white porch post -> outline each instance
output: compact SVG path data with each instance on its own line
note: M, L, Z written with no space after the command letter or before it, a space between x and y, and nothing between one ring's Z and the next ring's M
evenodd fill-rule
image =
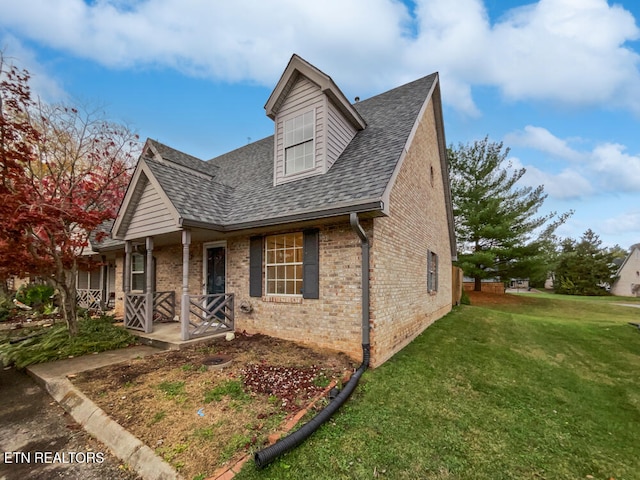
M128 295L130 294L131 266L132 241L128 240L125 243L125 250L123 284L124 308L124 324L126 328L130 325L129 310L129 299Z
M146 278L146 286L145 291L147 310L146 308L145 329L145 333L151 333L153 330L153 321L154 305L153 298L154 294L153 289L153 237L146 237L146 264L145 268Z
M183 230L182 234L183 256L183 271L182 288L181 311L181 340L189 340L189 258L189 251L191 240L191 234L190 230Z
M100 273L100 308L102 311L106 310L107 292L106 284L107 282L107 275L108 265L106 261L106 256L102 254L101 258L103 266L101 266Z
M124 269L123 288L125 295L130 293L131 268L131 262L132 244L129 239L125 244L125 254Z

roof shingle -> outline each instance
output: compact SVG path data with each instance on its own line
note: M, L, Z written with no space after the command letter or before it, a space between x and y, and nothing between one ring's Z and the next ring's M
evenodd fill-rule
M203 161L156 142L153 145L166 162L160 162L150 157L144 158L183 220L203 222L231 229L236 225L332 208L347 205L380 200L389 182L420 111L436 79L436 73L353 105L367 123L367 128L358 132L342 154L326 174L309 177L275 186L273 182L274 154L273 135L207 161ZM214 178L192 175L183 168L174 168L171 163L209 175Z

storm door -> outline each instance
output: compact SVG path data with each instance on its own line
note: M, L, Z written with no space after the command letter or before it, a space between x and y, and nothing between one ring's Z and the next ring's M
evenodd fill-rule
M206 275L205 294L209 295L216 294L225 294L226 276L226 247L222 245L220 246L206 246L206 269L205 273Z

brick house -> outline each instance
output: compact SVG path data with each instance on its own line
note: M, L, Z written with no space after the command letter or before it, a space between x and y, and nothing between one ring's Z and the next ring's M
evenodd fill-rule
M629 253L620 266L617 272L616 277L611 289L611 294L622 296L640 297L640 243L631 246Z
M154 318L161 316L180 319L182 339L230 330L264 334L342 351L357 359L361 354L363 324L370 327L371 365L379 366L452 308L452 261L456 252L438 74L432 74L369 99L351 104L330 77L294 54L264 107L274 123L274 135L205 162L152 140L147 140L108 240L102 242L98 250L115 265L115 304L127 327L151 332Z

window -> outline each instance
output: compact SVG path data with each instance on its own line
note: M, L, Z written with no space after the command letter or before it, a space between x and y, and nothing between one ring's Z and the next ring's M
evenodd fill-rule
M267 295L301 295L303 286L303 234L301 232L289 234L270 236L266 238L266 291Z
M314 131L315 127L314 114L314 110L284 121L285 173L286 175L295 173L310 169L314 167Z
M264 237L256 236L250 238L249 259L249 291L251 297L262 297L266 288L266 296L288 296L297 301L301 297L305 299L320 299L319 268L320 237L318 229L309 229L299 233L294 233Z
M429 293L438 291L438 258L437 254L431 251L427 251L427 289Z
M133 253L131 257L131 291L145 291L145 281L146 277L145 272L145 257L141 254L137 253Z

